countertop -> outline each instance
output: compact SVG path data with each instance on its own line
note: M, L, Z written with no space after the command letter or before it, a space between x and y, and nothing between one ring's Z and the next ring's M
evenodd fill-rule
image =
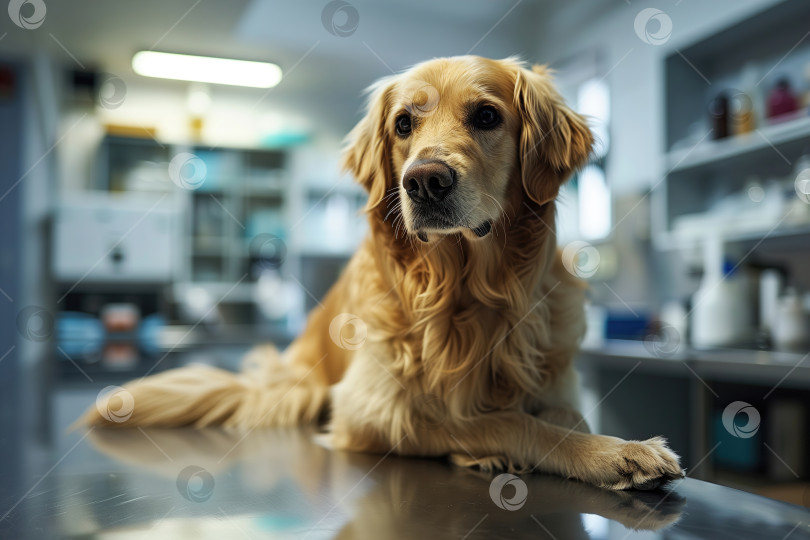
M526 498L522 507L510 510L496 491L492 496L492 476L437 460L347 453L330 450L319 443L316 433L304 428L243 431L176 429L95 429L58 434L37 467L25 467L5 460L0 480L0 537L27 539L74 538L122 539L321 538L454 538L649 539L653 538L760 539L792 540L810 539L810 510L691 479L675 482L670 489L651 492L613 492L551 476L525 474L510 484L525 483ZM507 504L517 491L508 485L501 491Z
M405 458L334 451L319 443L318 434L309 429L205 430L113 429L65 430L106 386L131 377L128 371L104 374L65 360L57 372L73 368L77 376L39 389L6 387L19 398L0 410L0 539L148 539L384 538L448 538L653 539L810 539L810 490L804 493L804 506L794 506L689 478L673 483L668 490L649 492L613 492L551 476L535 474L507 480L502 490L492 484L494 476L453 466L442 460ZM207 350L174 355L161 362L159 369L201 360L216 365L236 365L242 350ZM628 357L645 355L638 347L622 351L614 347L599 354L617 361L639 361ZM675 366L681 362L649 356L646 361ZM525 502L509 502L525 487ZM41 415L42 428L32 429Z
M692 373L703 377L750 382L788 387L806 388L810 380L810 352L791 352L734 348L696 349L677 342L651 341L608 340L597 346L583 346L576 362L588 364L595 362L600 365L627 368L639 364L639 368L646 371L689 375L686 366Z

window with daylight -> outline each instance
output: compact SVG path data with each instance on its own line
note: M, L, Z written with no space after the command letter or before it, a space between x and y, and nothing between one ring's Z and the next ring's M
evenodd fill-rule
M576 57L557 67L555 76L558 86L569 105L587 118L596 140L590 162L563 187L558 198L558 234L561 244L579 239L596 240L605 238L610 234L612 223L612 208L610 188L605 173L605 169L610 147L610 91L596 54L588 54Z

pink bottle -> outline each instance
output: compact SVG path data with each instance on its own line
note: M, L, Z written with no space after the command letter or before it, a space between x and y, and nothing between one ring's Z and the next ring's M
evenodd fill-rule
M798 102L791 90L789 81L784 77L778 81L773 89L770 93L767 100L767 118L774 118L794 112L799 108Z

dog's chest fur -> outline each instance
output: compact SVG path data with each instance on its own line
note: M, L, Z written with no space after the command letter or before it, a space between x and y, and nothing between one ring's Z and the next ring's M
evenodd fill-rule
M539 396L558 372L553 356L556 346L551 332L550 311L546 300L550 287L542 277L549 271L555 250L554 244L545 241L540 245L525 241L520 247L505 244L498 249L480 243L474 246L448 238L439 246L427 246L429 251L407 265L396 264L380 267L373 258L367 260L366 275L375 274L357 294L362 295L362 303L375 305L376 309L367 312L370 339L391 344L392 356L384 360L387 369L410 387L417 387L448 402L458 402L460 408L499 409L520 406L527 396ZM512 242L520 242L521 232L536 238L534 231L512 230ZM503 239L496 237L486 240L492 243Z

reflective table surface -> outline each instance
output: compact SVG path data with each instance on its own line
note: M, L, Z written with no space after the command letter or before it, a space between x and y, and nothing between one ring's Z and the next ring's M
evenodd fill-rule
M676 482L669 490L649 492L612 492L551 476L526 474L518 478L502 477L496 484L491 475L456 467L444 461L346 453L331 450L318 443L317 435L308 429L258 429L254 431L122 429L92 429L59 434L37 470L22 470L4 459L0 482L0 538L162 539L365 538L449 538L654 539L810 539L809 510L691 479Z

